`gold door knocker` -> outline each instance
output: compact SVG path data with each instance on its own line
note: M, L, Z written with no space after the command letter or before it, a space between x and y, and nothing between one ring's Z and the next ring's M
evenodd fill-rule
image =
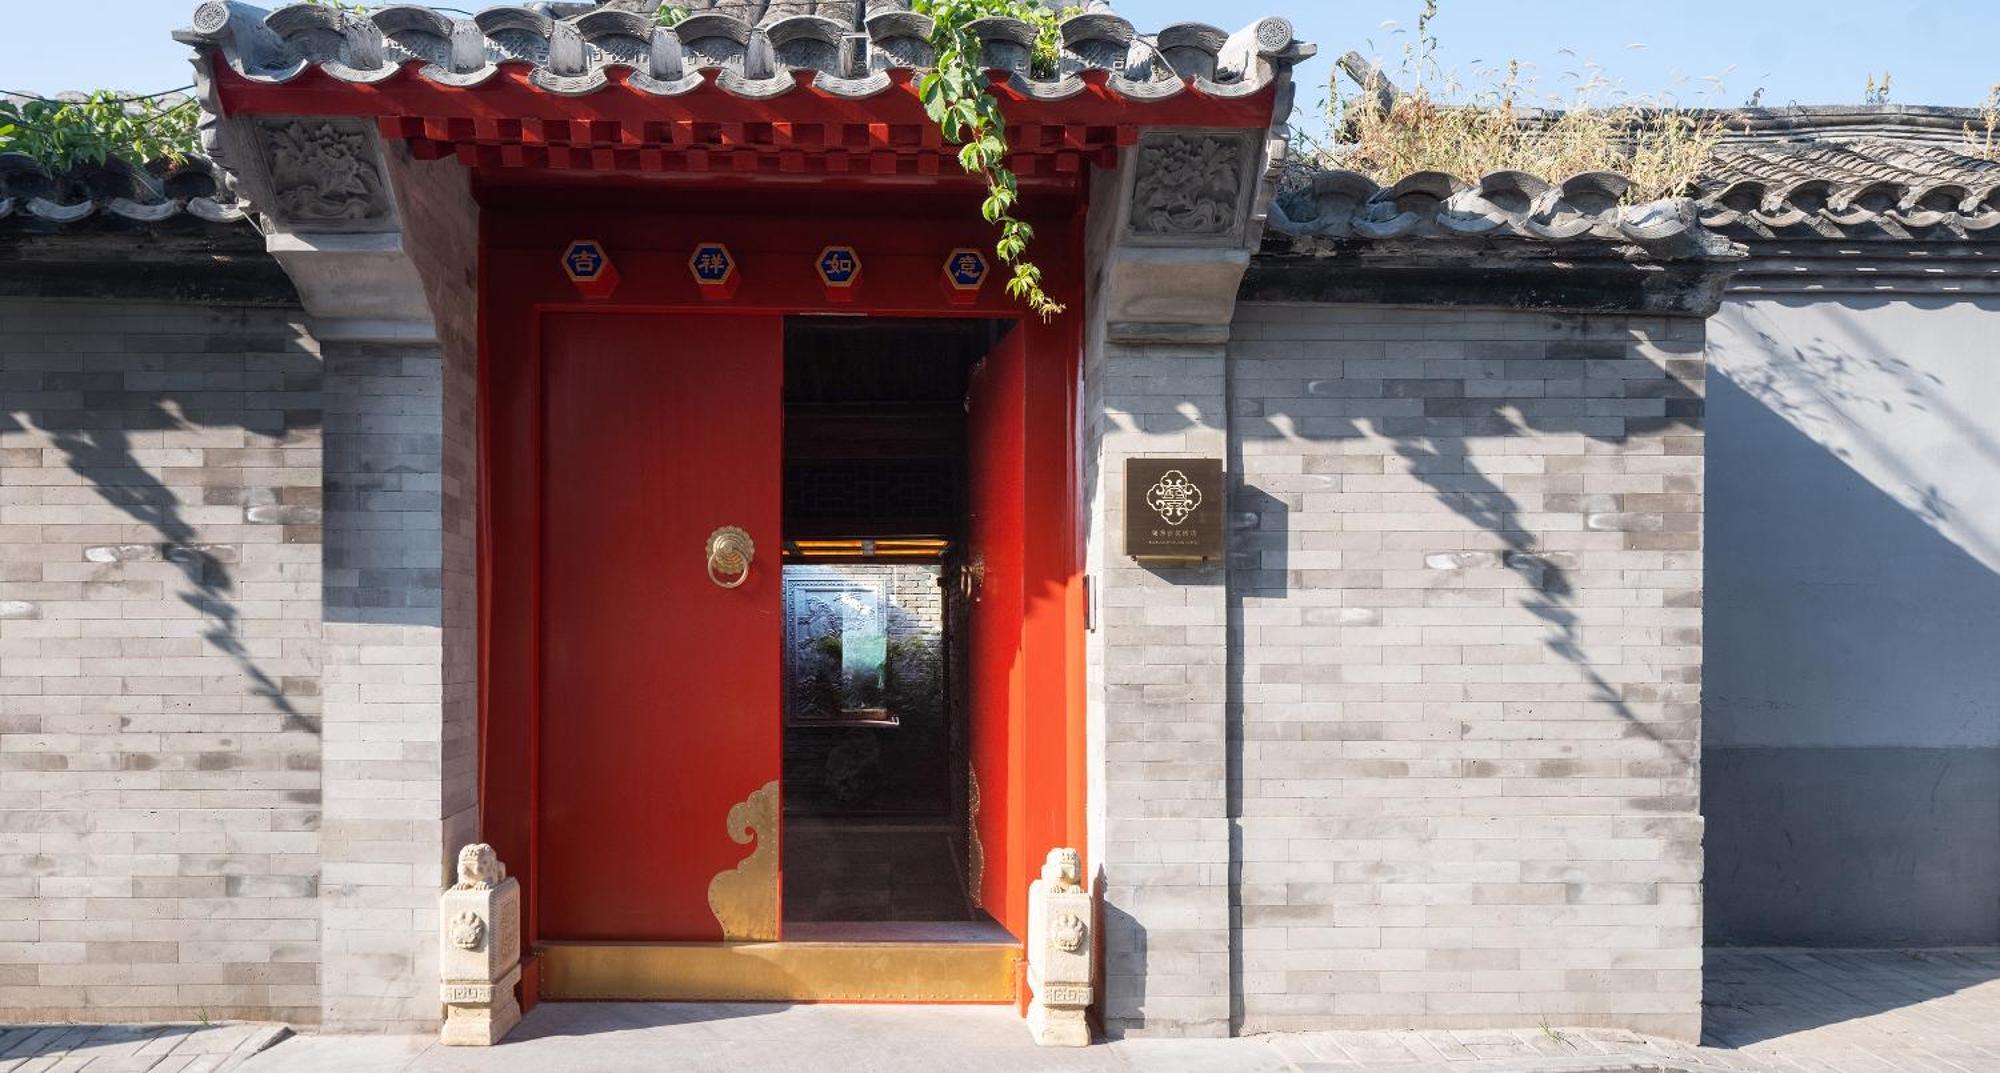
M718 586L727 589L739 588L747 582L755 552L754 542L745 530L731 525L715 529L707 540L707 568L710 579Z

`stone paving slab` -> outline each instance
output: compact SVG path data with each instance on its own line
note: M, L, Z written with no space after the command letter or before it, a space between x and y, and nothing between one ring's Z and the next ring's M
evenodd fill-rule
M1077 1050L1037 1049L1011 1009L984 1007L800 1006L741 1004L544 1004L500 1047L455 1049L403 1037L300 1037L247 1059L239 1073L755 1073L766 1070L853 1073L1448 1073L2000 1073L2000 950L1894 951L1719 950L1708 953L1708 1036L1700 1047L1610 1029L1539 1027L1512 1030L1329 1032L1196 1041L1137 1039ZM0 1073L17 1073L6 1065L8 1040L37 1037L0 1035ZM106 1036L104 1053L130 1046L138 1037ZM209 1073L159 1066L145 1073Z
M248 1023L81 1026L77 1025L29 1025L0 1028L0 1073L227 1073L292 1034L284 1025Z

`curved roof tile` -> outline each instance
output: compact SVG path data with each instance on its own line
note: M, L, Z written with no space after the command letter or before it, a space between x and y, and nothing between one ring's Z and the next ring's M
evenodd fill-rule
M1270 228L1283 235L1334 239L1511 238L1546 241L1597 240L1640 246L1656 257L1733 257L1741 253L1736 245L1705 229L1696 202L1678 197L1636 205L1622 202L1630 183L1622 175L1606 172L1581 173L1558 184L1518 171L1495 171L1471 182L1440 172L1418 172L1386 188L1356 171L1333 171L1314 174L1305 186L1280 198L1271 210Z
M0 153L0 221L27 221L58 225L74 224L98 216L145 224L163 223L183 214L205 223L232 224L245 220L245 213L228 191L226 178L213 162L195 157L177 164L157 163L141 169L114 157L101 165L79 167L61 175L51 174L32 158L18 153Z
M536 86L569 96L593 92L609 84L608 71L629 70L627 84L643 92L668 96L689 92L705 83L699 72L718 71L715 83L729 93L756 99L774 97L809 82L826 93L858 100L883 91L889 72L922 70L932 63L929 17L909 11L910 0L867 0L865 12L855 0L692 0L695 14L668 28L629 4L590 6L552 4L493 8L466 19L422 6L396 5L358 13L318 4L294 3L268 11L238 0L204 0L178 38L191 45L215 47L238 74L261 83L286 83L314 67L341 81L363 84L389 79L406 65L417 63L419 76L447 86L476 86L508 62L529 65ZM1183 24L1146 36L1095 0L1086 11L1061 23L1062 47L1054 72L1038 71L1034 62L1035 28L1019 19L989 18L973 23L988 69L1006 73L1014 89L1031 99L1062 100L1086 90L1086 73L1104 71L1107 90L1133 102L1159 101L1189 91L1218 98L1259 93L1315 49L1296 40L1290 21L1266 17L1230 35L1207 25Z
M1866 139L1849 142L1768 143L1731 146L1720 152L1700 184L1702 220L1708 226L1758 237L1802 237L2000 240L2000 163L1939 145Z

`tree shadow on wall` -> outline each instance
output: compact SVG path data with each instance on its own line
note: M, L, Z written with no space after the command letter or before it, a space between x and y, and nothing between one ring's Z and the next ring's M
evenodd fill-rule
M1479 443L1529 439L1584 441L1588 454L1698 454L1703 368L1700 340L1687 340L1684 355L1660 361L1633 350L1629 337L1590 332L1592 317L1523 313L1541 325L1532 342L1476 342L1461 356L1420 360L1327 357L1325 379L1307 379L1304 398L1264 397L1239 378L1260 359L1231 357L1232 547L1256 554L1256 563L1237 556L1229 572L1232 630L1239 633L1244 601L1284 597L1292 588L1376 588L1324 570L1270 563L1272 552L1286 544L1288 519L1302 513L1306 494L1342 492L1344 472L1413 476L1440 503L1490 537L1488 548L1453 548L1451 533L1436 534L1443 548L1427 556L1427 567L1442 572L1501 568L1519 577L1526 591L1517 605L1550 627L1544 647L1580 672L1593 697L1625 721L1630 734L1654 740L1679 762L1693 761L1693 739L1672 724L1694 725L1693 715L1661 723L1642 718L1634 704L1692 705L1698 692L1698 676L1659 684L1622 683L1596 665L1584 639L1573 553L1544 546L1551 516L1574 515L1579 530L1624 534L1623 547L1699 559L1694 511L1671 510L1673 496L1696 496L1695 478L1664 477L1664 494L1582 493L1582 470L1562 461L1548 473L1486 469L1481 460L1530 456L1474 447ZM1168 437L1204 427L1205 417L1185 404L1169 412L1110 412L1106 418L1121 431ZM1282 480L1245 476L1243 454L1261 452L1260 440L1297 444L1308 471ZM1234 742L1242 734L1242 636L1231 639L1229 719ZM1349 363L1405 366L1397 375L1345 375ZM1533 511L1525 509L1507 482L1518 477L1540 500ZM1370 454L1397 458L1401 466L1354 469L1351 461ZM1367 451L1312 452L1312 446L1368 442ZM1446 351L1452 341L1411 339L1408 343ZM1698 630L1659 643L1699 645ZM1663 337L1664 324L1650 317L1646 327ZM1518 389L1526 381L1536 381L1536 395ZM1698 592L1681 597L1698 607Z
M2000 935L2000 816L1992 807L2000 753L1995 737L1994 605L2000 590L2000 525L1991 506L2000 471L1989 364L2000 300L1962 297L1945 300L1763 299L1745 303L1712 330L1717 362L1712 394L1708 638L1704 784L1707 941L1716 946L1975 947ZM1766 1033L1773 1009L1791 1019L1812 1014L1771 1001L1723 1000L1729 981L1711 972L1711 1024L1748 1019ZM1878 1012L1918 999L1870 993Z
M1891 304L1889 299L1849 298L1822 313L1827 333L1798 340L1759 306L1795 309L1824 301L1777 298L1746 307L1732 325L1741 324L1740 334L1716 339L1718 347L1741 347L1772 358L1761 363L1731 362L1725 373L1738 388L1848 466L1874 465L1882 471L1874 481L1903 507L2000 572L2000 536L1970 528L1983 504L1955 502L1933 474L1920 473L1899 450L1903 445L1870 434L1857 415L1898 415L1907 421L1917 416L1951 435L1953 444L1963 448L1961 468L2000 473L2000 440L1996 440L1993 423L1966 411L1963 395L1936 373L1897 353L1919 343L1892 342L1864 323L1865 314ZM1953 305L2000 317L2000 303L1964 299L1900 301L1918 310L1940 310Z
M203 508L230 507L243 511L242 525L281 525L286 543L319 543L319 486L276 487L214 481L214 473L245 474L267 467L245 454L292 444L321 424L316 402L286 408L294 396L312 397L320 390L320 361L298 335L246 334L250 325L237 321L238 332L217 323L209 335L125 336L129 347L149 338L161 352L86 354L82 369L0 369L7 392L0 404L0 434L10 448L39 433L104 504L114 506L148 534L146 539L95 543L84 549L85 561L101 564L90 581L119 583L125 564L171 563L184 586L177 597L203 621L202 640L236 664L251 694L264 700L281 718L281 730L319 734L320 719L294 702L294 692L317 692L316 682L286 680L265 670L244 634L232 564L240 563L240 543L203 540L180 497L156 471L185 466L201 471ZM134 445L156 434L196 432L207 428L250 432L249 447L169 446L166 461L148 461L139 453L157 448ZM60 354L67 336L50 334L49 351ZM206 344L204 353L174 349L192 340Z

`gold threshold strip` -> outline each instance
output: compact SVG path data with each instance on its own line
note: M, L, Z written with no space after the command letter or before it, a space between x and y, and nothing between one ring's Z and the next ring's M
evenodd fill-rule
M542 957L541 996L544 1000L1010 1003L1015 999L1016 962L1023 956L1018 943L838 942L780 942L730 943L545 943L537 947Z

